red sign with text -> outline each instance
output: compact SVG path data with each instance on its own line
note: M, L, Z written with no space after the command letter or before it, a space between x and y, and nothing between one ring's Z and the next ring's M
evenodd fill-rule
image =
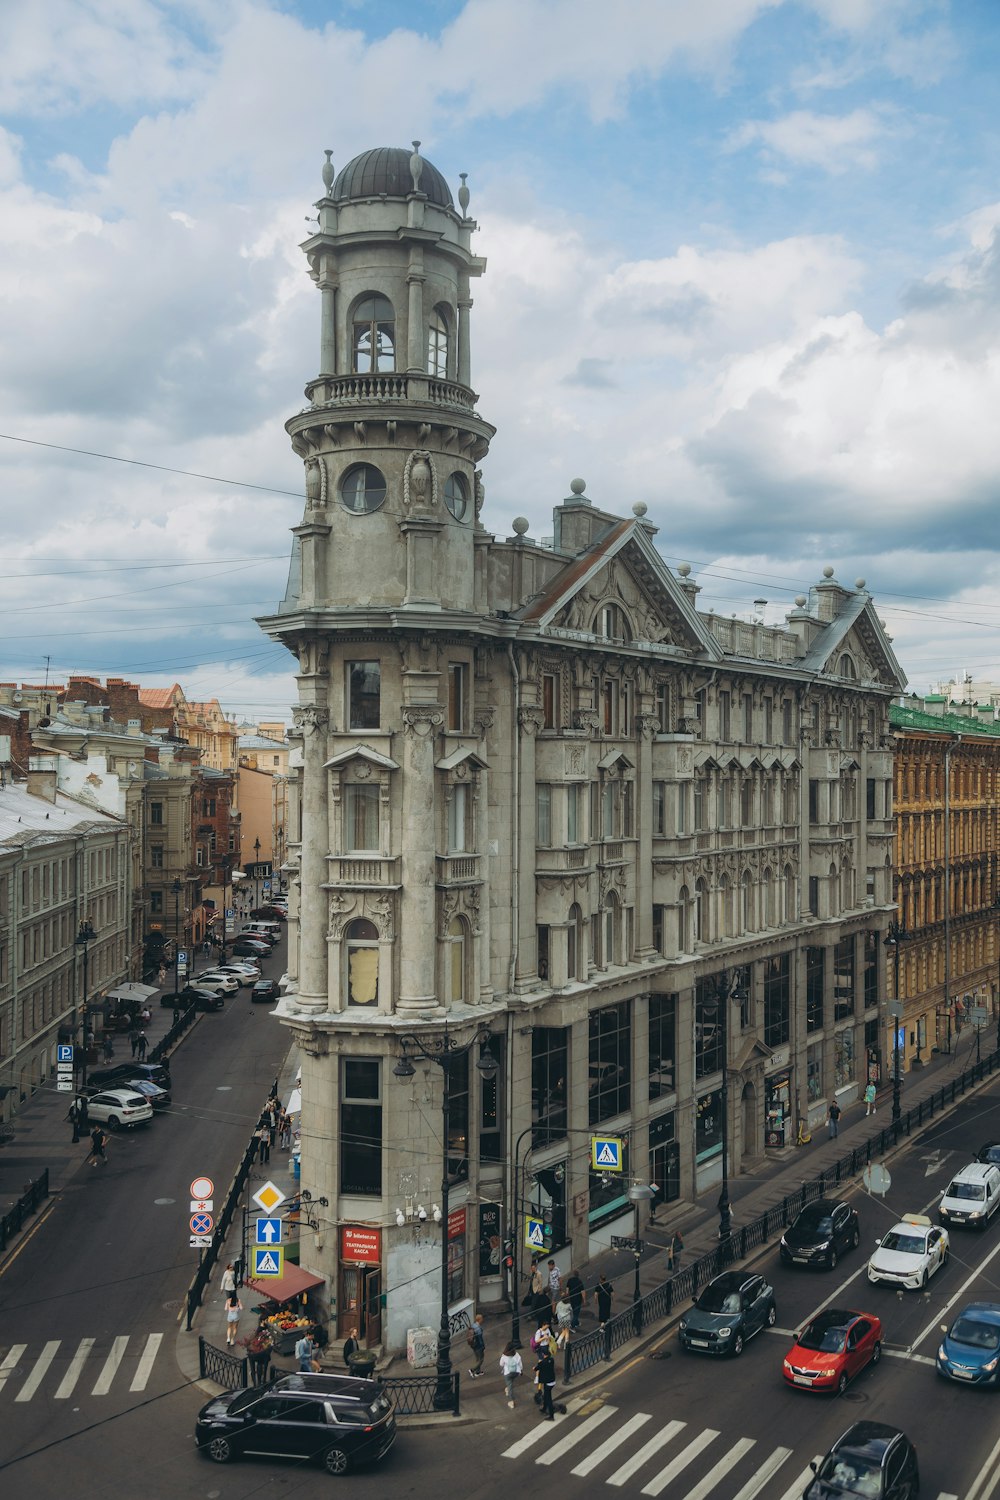
M381 1231L376 1228L356 1226L343 1226L341 1230L340 1243L340 1260L366 1265L381 1265Z
M466 1233L466 1208L463 1207L450 1211L448 1217L448 1240L459 1238Z

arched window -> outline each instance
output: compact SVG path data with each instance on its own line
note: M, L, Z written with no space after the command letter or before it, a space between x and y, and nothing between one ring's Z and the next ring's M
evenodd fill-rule
M346 927L345 936L347 956L347 1005L359 1007L376 1007L378 997L378 969L379 965L378 930L371 921L359 917Z
M784 872L784 904L783 919L785 923L791 923L796 921L798 916L797 881L794 869L791 865L786 865Z
M594 622L593 633L606 639L630 641L632 637L632 632L627 618L623 610L617 604L609 603L600 607Z
M680 888L677 905L678 923L678 952L691 952L690 929L690 894L686 885Z
M465 1002L466 978L466 924L463 918L456 916L450 922L444 944L444 971L446 1002L452 1006Z
M583 960L583 922L582 911L579 905L574 902L569 911L567 938L567 979L572 980L581 978L580 968Z
M388 299L378 294L367 294L357 305L354 312L352 341L354 369L358 373L374 373L395 370L395 358L394 310Z
M762 876L762 886L763 926L769 928L776 925L775 897L775 891L771 867L765 867Z
M449 330L445 310L436 306L431 316L428 331L428 347L427 374L440 379L448 379Z
M751 872L746 869L741 878L741 925L743 933L754 930L753 895L753 882Z
M604 933L604 967L619 963L620 921L620 904L615 891L609 891L606 898Z
M722 874L719 881L720 911L722 930L722 936L729 938L735 936L734 923L735 912L734 905L734 893L728 874Z

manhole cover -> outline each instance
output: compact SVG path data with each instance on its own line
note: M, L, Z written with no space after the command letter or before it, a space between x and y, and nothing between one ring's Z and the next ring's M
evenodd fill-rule
M649 1354L648 1358L655 1360L669 1360L672 1356L672 1351L654 1351Z
M154 1205L158 1205L161 1206L174 1204L176 1200L174 1198L162 1197L154 1200Z
M869 1397L862 1392L849 1390L842 1395L841 1399L856 1404L865 1404L869 1401Z

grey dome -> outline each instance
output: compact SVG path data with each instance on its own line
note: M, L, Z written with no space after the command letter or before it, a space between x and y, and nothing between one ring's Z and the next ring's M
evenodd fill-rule
M374 148L362 153L349 162L338 174L333 185L331 196L337 202L369 198L384 194L390 197L403 198L413 192L410 165L411 151L403 148ZM420 191L433 203L449 208L453 207L452 194L444 177L426 158L422 158L423 165L420 180Z

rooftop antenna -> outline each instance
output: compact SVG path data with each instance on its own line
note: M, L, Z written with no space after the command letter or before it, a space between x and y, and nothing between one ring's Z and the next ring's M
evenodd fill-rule
M50 716L50 705L47 699L49 670L51 659L50 655L44 655L45 667L44 691L46 700L45 705L45 715Z

